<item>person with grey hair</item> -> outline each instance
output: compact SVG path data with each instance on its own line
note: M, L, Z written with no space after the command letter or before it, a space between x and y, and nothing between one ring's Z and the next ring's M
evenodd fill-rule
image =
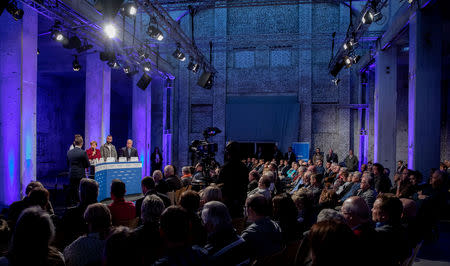
M141 258L143 265L151 265L155 262L158 257L158 254L163 243L159 233L159 220L161 215L165 208L164 202L161 198L156 195L152 194L145 197L142 204L141 213L141 219L143 224L134 230L133 235L133 239L135 239L137 246L137 253Z
M218 201L211 201L206 203L201 213L202 220L208 233L207 243L204 248L208 251L209 263L212 265L237 265L248 264L250 260L245 244L245 240L237 234L232 225L232 220L227 208L224 204Z
M174 168L172 165L166 165L164 169L164 177L168 187L168 192L173 191L175 191L181 188L182 187L182 183L180 178L175 175Z
M64 249L64 256L66 265L93 265L101 263L102 259L103 251L106 242L106 238L111 228L111 213L106 205L99 203L95 203L88 206L84 214L84 218L88 226L89 230L88 234L80 237Z
M360 189L356 192L356 196L358 196L364 199L364 200L367 204L370 210L372 208L377 196L376 192L373 188L373 179L370 174L369 172L364 172L360 184Z
M79 237L89 232L86 224L84 219L84 215L85 211L89 205L97 202L98 195L99 191L99 187L98 182L94 180L89 178L84 178L80 180L79 191L79 199L80 201L77 206L68 208L65 212L57 228L56 237L56 246L62 250L69 244L71 243Z
M182 172L181 181L184 187L191 185L192 180L192 176L190 167L189 166L186 166L182 167Z
M343 215L337 211L332 209L322 209L324 210L320 211L317 217L317 222L327 221L331 220L335 220L339 222L345 223L346 221Z
M219 187L214 185L211 185L207 187L200 193L201 197L201 204L203 204L203 205L211 201L222 201L222 193Z
M348 198L355 195L360 188L360 181L362 173L357 171L355 172L353 172L351 181L352 183L352 184L349 190L340 198L340 202L342 202L346 200Z
M49 214L40 207L35 205L24 210L19 217L13 232L8 253L5 257L0 257L0 265L57 265L55 266L65 265L63 256L58 250L50 245L52 243L54 236L54 226Z

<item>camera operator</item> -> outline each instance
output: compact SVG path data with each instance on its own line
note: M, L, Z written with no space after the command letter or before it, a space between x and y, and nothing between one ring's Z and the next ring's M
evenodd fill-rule
M232 218L239 218L243 217L243 206L244 206L247 194L248 176L249 171L245 164L240 161L239 154L239 143L235 142L230 142L226 148L226 162L220 172L217 183L221 185L222 189L223 201L229 210Z

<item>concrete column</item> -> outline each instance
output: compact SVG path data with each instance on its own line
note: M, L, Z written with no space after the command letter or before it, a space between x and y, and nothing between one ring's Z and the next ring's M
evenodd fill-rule
M396 110L397 88L397 51L396 47L391 47L384 51L378 50L376 57L375 82L374 105L374 161L380 163L392 171L395 169L396 151Z
M106 138L110 132L110 115L111 93L111 69L105 64L107 63L100 61L98 53L86 55L86 96L85 119L85 134L84 139L85 143L95 140L100 145L106 142Z
M0 18L0 61L0 205L8 205L24 196L25 187L31 181L36 179L36 103L37 57L38 15L32 10L24 6L25 15L22 20L16 21L5 10Z
M142 73L138 73L133 77L132 98L132 136L134 141L134 145L138 151L139 155L139 159L143 164L142 173L143 177L151 174L151 165L150 160L151 152L151 127L152 123L151 116L151 85L150 83L146 90L143 90L136 86L137 82L141 77Z
M300 104L299 127L299 133L298 140L304 142L312 142L312 106L311 104L312 94L312 39L310 43L307 41L299 44L299 77L298 100ZM312 38L312 12L313 4L303 4L298 8L299 12L299 33L308 38Z
M435 7L430 10L419 10L410 17L409 32L409 98L408 107L409 111L408 116L408 168L417 170L426 175L432 167L438 168L440 157L440 125L441 97L442 61L441 57L442 47L442 24L440 12Z

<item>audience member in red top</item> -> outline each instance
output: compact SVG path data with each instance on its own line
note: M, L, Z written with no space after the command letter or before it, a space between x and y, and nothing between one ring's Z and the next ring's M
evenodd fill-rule
M108 206L111 212L113 225L118 225L122 223L120 222L128 221L135 218L136 212L135 205L129 201L125 201L124 196L126 192L125 183L118 179L113 179L111 186L111 199L114 201Z
M97 142L94 140L90 142L91 147L87 150L86 151L89 160L100 159L101 157L101 153L99 149L97 149Z

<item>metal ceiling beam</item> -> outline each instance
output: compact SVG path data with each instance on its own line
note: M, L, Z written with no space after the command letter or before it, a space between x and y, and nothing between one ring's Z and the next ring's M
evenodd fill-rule
M217 72L213 66L206 58L192 41L183 31L178 23L174 20L163 6L159 4L159 2L155 0L150 1L146 0L134 0L137 5L149 15L149 17L153 17L153 16L157 18L158 23L170 37L173 41L180 45L184 52L190 56L198 63L202 65L207 71L215 73Z

